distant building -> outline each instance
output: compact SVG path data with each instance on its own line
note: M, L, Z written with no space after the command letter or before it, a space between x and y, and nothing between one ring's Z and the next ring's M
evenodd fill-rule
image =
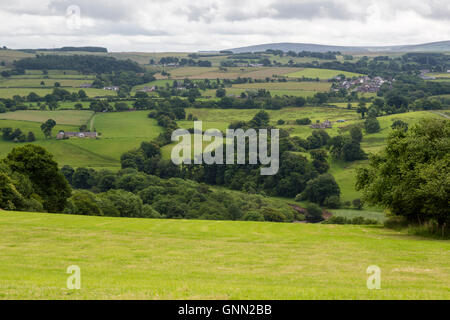
M146 86L139 90L141 92L146 92L146 93L150 92L154 92L156 89L156 87L155 86L151 87L152 88Z
M67 139L72 137L81 138L98 138L98 133L96 132L67 132L61 131L57 134L57 138L58 140Z
M102 88L105 90L114 91L119 91L120 87L116 86L108 86L110 87L106 87Z
M327 120L322 123L318 123L314 124L311 125L311 128L316 129L331 129L333 127L331 122Z
M92 86L92 84L89 84L85 83L87 84L82 84L78 87L83 88L91 88Z

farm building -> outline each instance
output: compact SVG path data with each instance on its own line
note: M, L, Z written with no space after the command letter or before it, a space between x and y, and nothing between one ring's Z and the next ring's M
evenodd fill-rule
M91 88L92 86L92 84L84 83L86 84L82 84L78 87L83 88Z
M106 87L102 88L105 90L114 91L119 91L120 87L116 86L108 86L110 87Z
M140 90L137 91L144 92L153 92L157 89L156 88L155 86L151 87L152 88L145 86L147 87L144 87Z
M316 129L331 129L333 127L331 122L327 120L322 123L318 123L314 124L311 125L311 128Z
M57 134L57 138L58 140L67 139L72 137L83 138L98 138L98 133L96 132L67 132L61 131Z

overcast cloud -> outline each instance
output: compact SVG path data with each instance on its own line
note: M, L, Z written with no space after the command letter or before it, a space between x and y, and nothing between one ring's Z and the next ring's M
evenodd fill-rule
M437 41L450 40L450 0L235 0L192 0L188 1L174 0L34 0L1 0L0 15L0 44L13 48L46 48L66 46L105 46L111 51L183 51L216 50L274 42L302 42L335 45L383 45L414 44ZM80 8L80 24L73 25L74 17L67 23L67 7L76 5Z

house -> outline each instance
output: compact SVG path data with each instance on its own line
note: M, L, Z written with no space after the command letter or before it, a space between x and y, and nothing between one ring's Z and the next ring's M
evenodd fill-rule
M327 120L322 123L318 122L320 123L313 124L312 123L311 128L316 129L331 129L333 127L331 122Z
M116 86L108 86L110 87L106 87L102 88L105 90L114 91L119 91L120 87Z
M60 131L57 135L57 139L60 140L64 139L68 139L72 137L81 138L98 138L98 133L96 132L68 132Z
M147 87L144 87L140 90L138 91L143 92L148 92L146 93L150 92L154 92L156 89L156 87L154 86L150 88L146 86Z

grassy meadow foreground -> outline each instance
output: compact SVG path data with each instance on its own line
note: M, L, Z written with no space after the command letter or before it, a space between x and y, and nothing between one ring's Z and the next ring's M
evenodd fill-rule
M156 220L92 217L14 212L0 212L0 275L0 299L266 299L450 299L450 242L415 237L377 227L209 221ZM81 269L81 290L66 289L66 268L77 264ZM368 290L366 268L374 264L381 268L381 290Z

